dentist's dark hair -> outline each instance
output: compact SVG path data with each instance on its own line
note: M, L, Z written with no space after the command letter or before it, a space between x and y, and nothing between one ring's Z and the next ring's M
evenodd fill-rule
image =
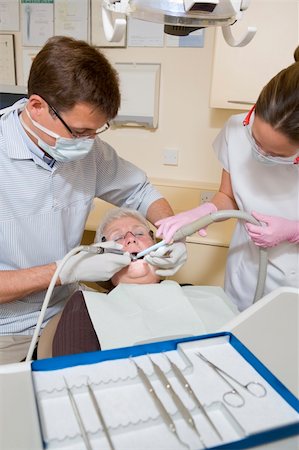
M87 103L106 115L108 121L115 117L120 105L120 95L118 74L107 59L99 50L83 41L63 36L55 36L49 39L34 59L31 68L28 81L28 96L35 94L39 95L59 111L66 111L73 108L77 103Z
M255 114L278 131L287 137L291 143L299 144L299 45L294 52L295 63L284 69L271 79L262 90L256 103Z

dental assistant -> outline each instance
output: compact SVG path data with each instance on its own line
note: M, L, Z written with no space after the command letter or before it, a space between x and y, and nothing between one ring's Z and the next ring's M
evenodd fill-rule
M116 205L138 210L152 223L173 213L170 205L150 183L145 173L129 162L119 157L112 147L101 140L102 132L109 128L108 122L116 116L120 103L120 94L117 74L108 61L99 51L85 42L66 37L55 36L48 41L33 61L28 82L28 99L24 99L0 112L0 348L0 364L21 361L26 355L47 288L60 260L73 248L79 245L83 234L85 223L95 196ZM62 270L45 317L45 322L62 309L66 301L78 287L77 282L106 280L131 262L128 254L122 255L109 254L97 255L81 253L70 258ZM186 250L183 243L173 247L168 263L168 271L176 272L186 258Z
M213 198L211 202L169 218L160 220L155 224L159 227L157 234L169 242L177 229L217 210L238 209L252 214L262 224L258 226L238 221L230 245L225 274L225 292L237 305L241 312L252 304L258 275L258 258L259 246L268 248L268 266L264 295L281 286L299 287L299 117L299 46L294 53L296 62L273 77L262 90L255 105L247 115L241 114L232 116L220 132L213 144L217 156L223 167L220 189ZM198 234L205 236L206 232L203 228Z

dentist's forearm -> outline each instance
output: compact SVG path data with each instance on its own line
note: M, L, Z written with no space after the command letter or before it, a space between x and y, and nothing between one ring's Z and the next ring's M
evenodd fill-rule
M55 263L52 263L47 265L34 267L26 269L4 271L0 271L0 303L8 303L25 297L31 294L42 291L48 288L52 277L57 267Z
M174 213L170 205L166 199L164 197L153 202L148 208L146 218L153 224L159 220L174 215Z

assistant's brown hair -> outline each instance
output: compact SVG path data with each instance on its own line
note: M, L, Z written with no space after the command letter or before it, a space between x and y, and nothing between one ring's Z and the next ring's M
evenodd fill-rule
M91 104L107 116L107 120L114 118L118 111L120 104L120 96L118 74L107 59L99 50L83 41L63 36L55 36L49 39L34 59L31 68L28 81L28 95L37 94L41 96L54 107L59 111L65 111L70 109L80 102Z
M297 47L294 53L295 63L281 71L268 82L261 92L257 101L255 109L255 114L278 131L285 135L292 143L299 144L299 47Z

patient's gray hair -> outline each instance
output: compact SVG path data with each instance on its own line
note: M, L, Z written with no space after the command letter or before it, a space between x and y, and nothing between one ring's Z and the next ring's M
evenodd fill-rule
M104 231L107 226L115 220L125 217L132 217L138 220L150 231L149 225L147 221L143 215L137 211L128 208L120 207L121 208L116 208L109 210L107 214L104 217L96 232L94 242L102 242L102 239L105 235Z

